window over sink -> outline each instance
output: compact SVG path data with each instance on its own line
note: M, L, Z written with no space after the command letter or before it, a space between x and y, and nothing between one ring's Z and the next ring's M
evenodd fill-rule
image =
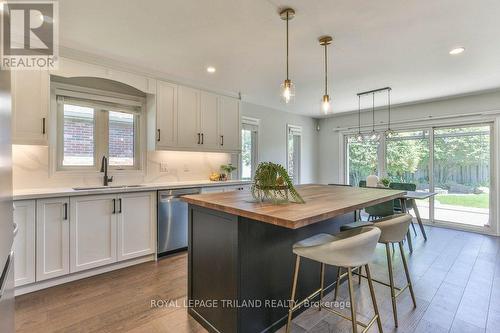
M109 161L109 168L116 170L141 170L140 126L145 99L135 96L129 96L112 92L101 91L84 87L79 87L56 83L52 92L53 98L57 112L57 137L56 141L57 161L56 171L67 171L76 170L99 171L101 156L107 156Z

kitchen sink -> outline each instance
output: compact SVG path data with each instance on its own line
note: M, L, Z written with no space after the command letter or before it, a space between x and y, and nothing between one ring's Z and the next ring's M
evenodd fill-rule
M99 186L79 187L74 187L73 190L78 191L93 190L97 190L116 189L137 188L145 186L146 185L118 185L114 186Z

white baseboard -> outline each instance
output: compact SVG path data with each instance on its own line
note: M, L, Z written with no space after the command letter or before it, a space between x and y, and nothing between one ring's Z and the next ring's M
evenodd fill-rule
M15 289L15 296L17 296L36 291L51 287L73 281L92 276L127 267L150 261L156 261L156 254L151 254L146 256L112 264L97 268L91 269L84 271L71 274L51 279L17 287Z

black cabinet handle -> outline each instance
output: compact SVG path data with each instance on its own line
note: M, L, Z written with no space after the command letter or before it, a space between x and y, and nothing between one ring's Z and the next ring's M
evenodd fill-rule
M119 212L117 213L121 214L122 212L122 198L119 198Z
M116 199L112 199L113 205L113 209L112 214L116 214Z
M42 118L42 134L44 134L45 136L46 132L46 118L44 118L46 117Z
M221 146L225 145L224 144L224 137L225 136L221 135Z
M67 220L68 220L68 203L64 203L64 218L62 219Z
M161 130L159 129L157 129L157 141L160 142L161 138Z
M198 140L197 144L200 144L201 136L201 134L200 133L196 134L198 135Z
M204 144L204 133L201 133L201 144Z

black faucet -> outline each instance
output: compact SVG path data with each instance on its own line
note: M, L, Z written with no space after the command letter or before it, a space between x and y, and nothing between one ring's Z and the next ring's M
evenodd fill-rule
M101 168L100 172L104 172L103 183L104 186L108 186L109 182L111 182L113 181L113 177L108 177L108 160L105 155L104 157L103 155L101 163Z

